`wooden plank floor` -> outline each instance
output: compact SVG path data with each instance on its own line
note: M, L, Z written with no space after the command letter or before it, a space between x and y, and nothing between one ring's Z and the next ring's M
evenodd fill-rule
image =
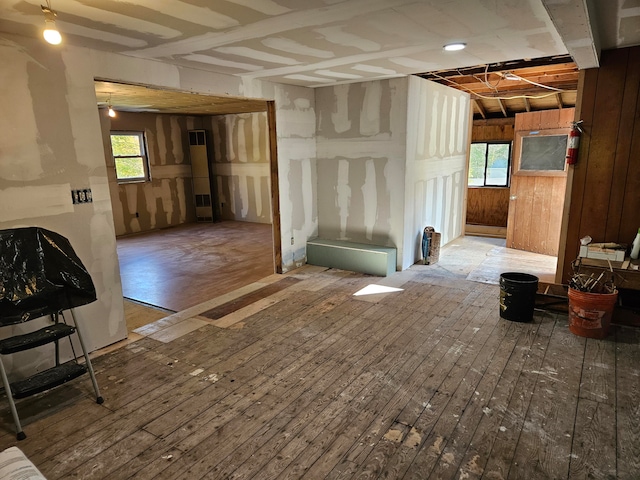
M607 340L588 340L569 333L566 316L537 312L533 324L512 323L498 318L498 286L468 281L437 266L416 266L386 279L308 266L288 274L299 280L272 295L261 309L249 309L241 321L210 323L165 343L146 336L93 361L106 403L96 405L86 376L50 392L18 403L28 438L18 444L50 480L65 478L98 479L362 479L366 478L407 479L637 479L640 471L640 330L620 327ZM353 293L376 281L404 289L395 293L353 297ZM16 444L8 411L3 409L0 449Z
M268 224L226 221L218 223L193 223L152 232L117 238L117 248L124 296L145 303L174 311L180 311L258 280L274 273L272 227Z

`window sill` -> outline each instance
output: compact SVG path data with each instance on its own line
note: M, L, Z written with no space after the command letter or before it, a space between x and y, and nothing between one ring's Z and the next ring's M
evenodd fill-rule
M146 183L151 181L147 179L146 179L133 179L129 180L116 180L119 185L133 184Z

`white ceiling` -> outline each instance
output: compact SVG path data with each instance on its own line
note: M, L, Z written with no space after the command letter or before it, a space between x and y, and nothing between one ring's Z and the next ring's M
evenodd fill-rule
M600 49L640 44L640 0L215 0L51 0L51 7L59 13L57 23L66 43L223 73L305 86L318 86L400 76L437 70L570 53L581 69L596 66ZM0 0L0 31L38 37L44 22L40 0ZM468 48L459 52L444 52L441 46L451 42L465 42Z

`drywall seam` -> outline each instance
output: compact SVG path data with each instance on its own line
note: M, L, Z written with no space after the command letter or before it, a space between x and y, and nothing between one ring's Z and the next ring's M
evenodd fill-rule
M382 87L381 82L369 82L365 84L365 91L364 102L360 116L360 134L364 136L373 136L380 133L380 112L382 96Z
M20 221L26 219L44 217L49 217L73 212L74 208L71 197L71 185L67 183L55 185L35 186L10 187L0 190L0 217L3 222L7 222ZM19 202L15 201L16 198L21 198Z
M362 187L362 195L365 200L364 207L364 216L363 221L365 229L365 236L370 242L373 238L373 231L377 218L377 199L376 176L374 161L370 159L366 161L366 172L364 184Z

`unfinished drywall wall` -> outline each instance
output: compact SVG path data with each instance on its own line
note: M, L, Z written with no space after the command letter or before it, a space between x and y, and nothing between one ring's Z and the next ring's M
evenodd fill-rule
M99 115L94 87L94 77L218 95L250 96L274 101L278 123L278 167L280 171L281 239L283 271L304 263L306 241L317 229L315 194L315 119L313 89L255 82L244 83L237 77L221 75L93 50L69 46L54 48L39 40L3 34L0 38L0 104L0 151L3 159L0 165L0 228L9 228L36 225L53 230L67 237L89 270L97 289L98 301L77 310L78 320L84 321L88 349L94 350L126 337L122 292L115 242L115 232ZM12 374L42 369L46 361L33 353L25 362L6 362ZM93 203L72 205L70 189L92 188ZM303 208L293 216L293 203ZM23 331L21 326L13 328L13 332ZM288 239L296 235L294 246Z
M122 294L115 248L115 236L108 182L92 77L83 78L65 57L65 50L54 49L40 41L3 35L0 39L0 102L3 106L0 113L0 228L5 229L30 226L44 227L66 237L90 273L96 288L98 301L76 309L76 315L84 330L87 346L92 350L126 337L126 326L124 322ZM43 348L6 357L5 365L12 376L19 376L52 367L54 359L51 348ZM22 334L46 323L43 318L2 330L0 334L4 336ZM72 204L71 189L88 189L92 190L92 203ZM67 349L62 358L69 358L71 354Z
M406 143L407 78L316 88L318 169L318 198L319 236L323 238L344 240L398 248L398 259L402 258L403 219Z
M416 77L409 77L407 122L408 126L405 211L406 218L404 268L421 258L420 248L422 231L425 226L433 226L441 235L442 246L461 235L464 218L464 196L467 179L466 171L470 120L469 107L469 95L454 89Z
M201 123L197 117L147 113L118 112L116 117L111 119L103 108L100 112L100 118L113 212L116 236L153 230L195 221L196 220L192 186L187 132ZM146 141L149 166L150 180L144 182L118 183L115 172L115 165L111 150L110 131L123 131L144 132Z
M201 117L202 127L210 133L209 140L212 145L211 165L217 188L218 211L222 220L230 220L263 223L271 223L272 219L271 209L268 128L266 112L247 113Z

